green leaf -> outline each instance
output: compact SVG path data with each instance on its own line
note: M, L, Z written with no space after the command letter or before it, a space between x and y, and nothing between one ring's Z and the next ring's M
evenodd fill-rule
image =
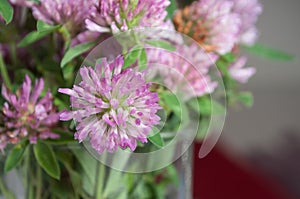
M9 0L0 0L0 14L4 19L6 22L6 24L8 24L12 21L13 17L14 10L13 9L13 8L8 1Z
M175 165L172 164L170 165L166 168L168 173L168 178L170 178L170 182L176 186L179 186L180 182L179 178L179 174L175 166Z
M172 93L168 92L163 92L165 93L161 93L160 97L164 102L165 105L170 109L179 117L181 117L181 109L180 104L176 96Z
M152 46L153 46L167 50L172 52L176 50L176 47L169 43L169 42L162 40L150 40L145 43L147 43L151 45Z
M49 179L50 188L51 198L60 199L65 199L76 198L76 196L74 194L73 187L69 184L71 183L67 183L64 181L58 181L51 179L50 181Z
M44 21L37 21L37 31L40 32L47 31L51 31L51 32L56 30L60 28L62 26L60 25L53 26L43 22Z
M14 147L8 156L5 162L5 166L4 168L5 172L7 172L14 168L15 168L22 158L25 151L28 145L28 141L24 141L19 144L15 145Z
M160 134L161 133L156 133L156 134L150 137L147 138L150 140L151 144L152 143L158 147L161 148L164 146L164 142Z
M83 178L78 171L77 171L72 168L73 158L72 153L68 151L61 150L57 150L59 151L56 151L56 155L59 161L61 161L65 167L69 174L72 185L75 193L77 193L77 195L82 194L82 178Z
M59 166L52 148L48 145L39 141L34 146L34 154L38 163L45 171L48 174L52 177L58 180L60 179L60 174L61 174Z
M200 113L200 115L204 115L219 114L223 114L225 112L225 108L219 103L213 100L209 97L203 96L205 97L202 97L198 98L198 102Z
M59 98L57 97L55 97L54 101L53 101L55 106L58 107L59 112L60 111L65 110L66 107L68 107L68 104Z
M98 40L90 42L81 44L80 44L72 48L68 49L68 50L65 54L60 64L62 68L69 62L78 56L85 52L89 50L97 44Z
M248 107L252 107L253 105L253 97L252 93L248 92L243 92L239 93L238 97L239 101L243 103L244 105Z
M178 8L177 1L175 0L170 0L171 3L166 9L168 13L167 17L168 19L172 19L175 12Z
M140 46L138 46L133 48L125 55L123 69L125 69L131 65L135 63L140 56L142 49Z
M208 132L209 126L211 121L211 117L209 116L202 116L200 120L200 121L196 137L196 140L203 140L207 134Z
M221 58L217 60L216 65L218 69L223 75L225 77L229 77L230 75L228 69L230 63L225 60Z
M62 26L60 25L52 26L41 21L38 21L37 24L37 31L34 31L28 34L19 42L18 47L25 47L30 44L44 37L57 30Z
M225 60L227 63L233 63L235 60L236 59L233 53L229 52L231 53L227 53L221 56L221 59Z
M147 54L144 48L141 50L141 51L138 63L139 63L139 70L141 71L146 69L147 65Z
M34 42L46 36L52 32L50 31L46 31L40 32L34 31L28 34L18 43L18 47L25 47Z
M274 60L289 61L293 60L295 57L295 56L280 50L264 46L260 44L256 44L252 46L245 46L245 49L253 53L262 57Z

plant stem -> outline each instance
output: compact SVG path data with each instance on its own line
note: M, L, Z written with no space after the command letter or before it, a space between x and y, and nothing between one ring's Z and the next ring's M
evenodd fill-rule
M35 198L37 199L41 199L42 191L42 173L41 168L38 164L37 166L36 171L36 189Z
M7 189L4 184L2 180L2 178L0 178L0 188L1 192L6 199L15 199L15 198L14 194Z
M14 42L10 44L10 49L11 57L13 64L15 67L18 66L17 52L16 45Z
M27 193L27 198L30 199L35 199L34 197L34 193L33 180L34 176L31 171L30 159L31 153L32 151L30 146L26 149L25 156L24 169L25 175L24 184L26 185Z
M35 199L34 196L34 192L33 194L34 191L33 184L33 180L32 176L34 176L29 174L30 178L29 176L28 189L27 188L28 192L28 199Z
M103 196L104 181L105 177L105 165L101 163L99 163L98 166L98 175L97 175L98 177L96 191L96 198L99 199L104 199Z
M10 89L11 89L11 83L10 79L8 75L7 69L4 63L3 58L1 52L0 53L0 70L2 78L6 86Z

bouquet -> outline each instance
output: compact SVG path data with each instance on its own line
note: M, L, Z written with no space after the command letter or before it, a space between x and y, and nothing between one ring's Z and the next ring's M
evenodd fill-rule
M1 171L0 194L8 199L19 198L82 198L87 199L130 198L191 198L191 165L189 157L190 147L195 139L204 141L198 156L205 157L213 147L221 133L228 105L244 104L248 106L252 106L252 95L248 92L240 92L239 85L247 82L256 72L255 67L246 67L247 59L245 50L269 57L274 57L289 60L291 55L255 44L258 36L256 21L262 10L262 5L256 0L201 0L190 2L180 2L164 0L0 0L0 65L2 85L0 99L0 165Z

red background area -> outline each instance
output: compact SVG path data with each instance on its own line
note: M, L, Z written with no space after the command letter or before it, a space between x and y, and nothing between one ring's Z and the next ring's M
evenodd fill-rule
M194 199L292 199L292 197L287 195L279 185L269 180L255 172L255 168L249 169L249 167L241 166L245 164L240 164L232 158L222 152L221 146L217 146L210 154L203 159L197 157L201 144L195 144L194 152L194 189L193 191Z

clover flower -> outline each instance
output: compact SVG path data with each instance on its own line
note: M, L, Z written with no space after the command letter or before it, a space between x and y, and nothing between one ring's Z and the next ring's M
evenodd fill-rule
M163 79L163 82L167 88L174 92L178 94L183 94L183 99L186 100L190 99L192 97L199 97L209 93L213 92L217 85L217 82L213 82L208 74L211 66L214 64L218 57L218 56L213 53L206 53L204 49L200 48L196 43L192 45L176 45L176 51L172 52L157 48L147 48L147 53L149 69L153 68L152 74L155 73Z
M62 24L66 26L68 30L72 33L79 31L84 28L84 20L88 18L89 14L93 8L95 1L91 0L40 0L40 2L32 6L33 16L38 20L40 20L48 24L53 25Z
M52 128L59 120L59 115L56 111L52 103L52 97L50 91L47 92L45 96L41 98L40 95L44 87L44 83L43 79L37 80L33 89L31 89L31 82L30 78L26 74L25 80L22 85L17 91L16 94L12 94L3 84L2 89L2 95L6 101L3 106L1 114L2 120L4 122L0 127L0 149L3 150L7 144L16 144L23 138L29 139L30 143L33 144L39 139L49 139L47 138L55 139L60 136L52 132Z
M187 35L191 37L199 43L203 47L209 52L215 51L220 54L224 54L230 52L239 38L241 22L239 15L232 11L234 5L232 1L222 0L199 0L184 8L176 12L173 19L175 26L178 31Z
M125 31L137 27L148 27L159 26L163 24L165 19L167 15L166 7L170 4L169 0L111 0L100 0L96 10L91 13L91 18L86 20L86 25L89 30L103 33L107 32L111 33L116 33L121 31Z
M82 80L78 85L74 85L72 89L64 88L60 88L59 92L66 94L71 96L71 101L72 111L66 111L62 113L60 119L66 121L71 119L75 120L77 124L75 138L81 142L88 138L93 148L100 154L106 150L110 152L116 151L120 146L123 150L128 147L133 151L137 145L137 141L147 142L147 136L153 126L159 123L160 117L155 114L161 108L157 103L159 99L157 93L150 92L150 83L145 82L143 73L137 71L131 68L122 70L123 62L123 57L119 56L111 64L104 60L94 68L90 67L81 67L80 72Z
M253 76L256 72L256 69L253 67L244 68L245 65L247 61L247 59L244 55L243 57L238 58L234 63L230 65L229 70L229 72L232 78L236 80L241 83L247 83L248 79Z
M257 1L259 0L233 0L234 4L233 10L240 15L241 21L242 19L241 28L240 43L248 45L253 45L257 39L258 33L257 29L255 25L257 21L258 17L262 12L262 5Z

